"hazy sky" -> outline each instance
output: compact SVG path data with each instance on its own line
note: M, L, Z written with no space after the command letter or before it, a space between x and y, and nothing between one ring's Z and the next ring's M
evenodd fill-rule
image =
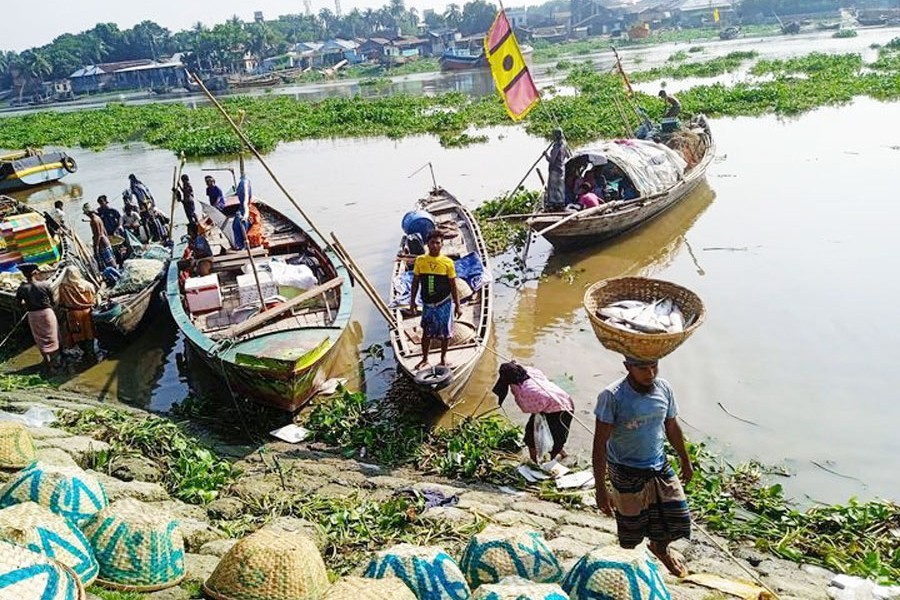
M244 20L252 20L254 11L261 10L266 19L273 19L280 15L302 13L304 9L303 0L47 0L33 5L19 0L3 0L11 3L0 19L0 49L20 52L31 47L43 45L64 32L76 33L92 28L97 22L114 22L123 30L148 19L174 31L188 28L198 21L208 25L224 21L235 14ZM388 0L340 0L342 11L347 12L353 8L377 8L386 4ZM443 9L449 0L406 0L407 7L414 7L420 12L427 8ZM311 8L314 13L326 7L334 11L334 0L311 0ZM458 4L463 5L465 0L457 0Z

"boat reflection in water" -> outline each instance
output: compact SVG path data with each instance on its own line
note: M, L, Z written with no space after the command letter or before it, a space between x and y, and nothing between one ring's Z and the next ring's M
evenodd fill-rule
M672 263L681 250L687 248L686 235L698 218L712 204L715 194L706 182L702 182L690 196L640 229L618 238L610 243L575 252L553 253L544 267L541 280L536 287L520 289L513 325L509 330L510 342L516 352L528 353L543 333L554 327L571 324L583 317L581 313L584 286L599 280L629 275L651 276L663 270Z

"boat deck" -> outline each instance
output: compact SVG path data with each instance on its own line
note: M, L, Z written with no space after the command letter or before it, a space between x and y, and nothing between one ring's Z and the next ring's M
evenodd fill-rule
M232 328L259 313L259 301L247 304L241 303L237 277L244 274L244 267L250 263L246 250L229 250L214 257L213 273L218 276L222 303L221 309L191 315L192 322L198 329L213 339L223 339ZM266 242L264 248L253 248L253 259L258 265L265 262L267 258L277 257L287 262L308 254L306 250L309 241L305 234L279 215L261 210L263 218L262 227ZM251 337L260 337L274 333L313 328L327 328L333 323L339 306L339 295L335 296L332 292L318 297L252 331ZM220 233L208 237L214 252L217 246L227 247L228 243ZM255 287L253 297L258 298Z

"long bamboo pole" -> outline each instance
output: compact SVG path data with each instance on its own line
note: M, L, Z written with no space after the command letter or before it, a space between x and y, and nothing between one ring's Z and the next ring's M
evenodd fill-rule
M243 131L234 121L224 108L206 87L200 78L195 73L189 72L190 77L196 82L203 93L210 100L223 116L247 148L257 159L272 179L276 185L299 212L310 227L317 233L324 243L328 243L327 239L323 233L284 186L252 143ZM346 266L346 261L342 260Z
M502 211L506 203L509 199L518 189L537 166L539 162L543 159L547 151L549 151L553 144L552 141L541 153L535 161L529 168L519 182L507 194L500 203L497 211L494 216L494 218L498 217Z
M239 223L243 237L244 247L247 253L258 292L260 304L259 312L264 313L267 309L255 260L253 256L247 231L244 221L243 208L243 203L238 196L240 208L233 218ZM241 180L245 175L244 161L242 155L239 160ZM249 196L249 190L244 189L244 193L248 195L246 199L247 203L248 218L249 216L249 204L251 199Z
M361 268L355 262L333 232L331 233L332 245L336 252L342 259L347 267L357 280L377 310L387 322L391 329L398 329L399 326L396 319L387 305L377 292Z
M173 174L172 199L170 209L170 219L168 227L168 237L171 241L174 227L175 209L178 193L176 190L180 185L180 177L186 160L183 151L180 157L180 164L174 168Z

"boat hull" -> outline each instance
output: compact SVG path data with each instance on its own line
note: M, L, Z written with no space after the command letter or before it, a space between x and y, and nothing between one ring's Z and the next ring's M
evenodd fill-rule
M440 67L442 71L451 71L468 70L482 68L487 68L487 61L483 55L468 57L470 56L459 56L443 55L439 61Z
M390 335L392 346L399 370L408 379L421 395L451 407L460 401L464 390L483 355L492 330L493 289L491 281L487 281L467 302L463 301L461 322L469 323L474 329L472 339L449 345L447 356L451 371L451 379L442 387L434 387L416 382L416 366L421 359L421 342L413 342L411 334L419 321L417 317L409 317L399 305L394 309L395 318L400 325L399 329L392 329ZM490 273L488 254L479 226L473 215L451 195L442 189L436 189L425 199L419 202L417 208L427 210L433 214L437 224L444 222L454 222L460 225L459 245L454 246L453 239L444 241L444 254L457 254L461 257L473 251L478 253L485 273ZM398 257L395 263L392 282L408 271L408 265L404 264L404 259ZM435 365L441 352L434 343L429 353L430 363ZM400 304L393 284L391 290L392 305ZM407 250L401 241L400 254L405 255Z
M101 342L117 337L126 337L135 332L147 316L156 313L162 304L161 293L164 287L166 279L164 270L162 275L151 285L118 303L121 309L113 315L107 317L102 314L94 314L94 320Z
M692 193L705 178L706 171L715 154L715 143L710 133L708 148L700 161L683 176L675 185L656 195L627 202L622 206L604 214L588 215L582 218L574 218L559 225L543 235L554 248L560 251L569 251L576 250L605 242L624 234L652 220ZM540 213L528 219L527 224L533 231L538 232L547 228L571 215L571 213Z
M303 365L298 361L280 361L259 359L252 353L259 348L241 345L221 353L213 352L189 339L192 348L210 369L223 377L228 388L256 402L290 412L295 411L304 405L318 392L325 380L325 375L335 364L338 354L335 350L344 329L334 329L312 362ZM254 338L253 343L268 344L267 338ZM278 341L280 345L290 346L290 339Z
M73 159L63 152L56 152L45 154L20 152L0 158L0 192L11 191L47 184L61 179L78 168ZM64 161L69 163L70 170L66 168Z
M166 285L166 299L173 318L181 331L198 356L215 372L222 375L229 390L243 395L254 401L284 410L293 412L309 401L317 392L338 353L334 351L348 324L352 307L352 292L347 282L341 286L340 301L330 325L296 326L264 334L251 334L235 339L214 340L194 325L182 302L177 260L169 263ZM350 281L347 271L330 248L313 231L302 231L312 244L316 245L330 265L331 275ZM256 205L283 219L287 218L259 201L255 201ZM174 249L174 256L180 255L184 249L183 245ZM301 229L291 222L297 230Z

